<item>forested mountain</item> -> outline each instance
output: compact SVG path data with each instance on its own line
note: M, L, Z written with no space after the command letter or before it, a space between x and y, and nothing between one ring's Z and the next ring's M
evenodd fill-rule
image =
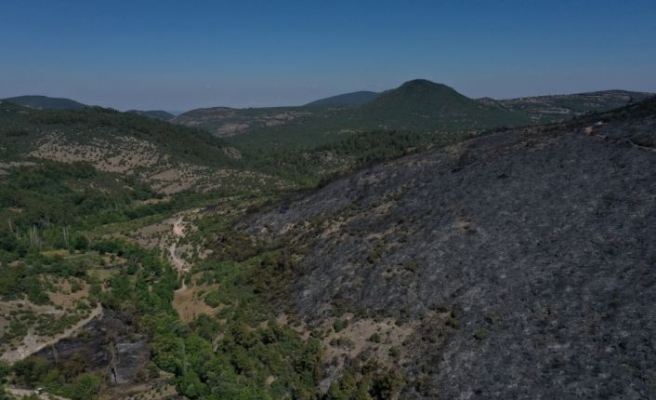
M44 96L28 95L26 96L21 96L3 99L5 101L36 109L43 109L45 110L50 109L54 110L71 109L77 109L87 107L87 106L76 101L64 98L55 98Z
M469 132L503 126L514 126L531 123L527 116L521 113L486 105L468 98L445 86L425 80L414 80L381 94L370 92L356 92L314 102L305 107L295 107L248 109L216 108L194 110L183 114L173 119L174 123L206 129L220 136L237 136L231 141L242 145L270 143L285 147L316 145L339 140L338 134L376 130L393 130L419 133L432 132L454 133Z
M380 96L380 93L368 91L357 91L355 92L347 93L329 97L313 101L305 105L307 106L330 105L359 105L367 103L375 99Z
M401 131L405 132L455 134L470 133L502 126L517 126L531 123L524 114L482 104L458 93L451 88L425 80L415 80L406 83L395 89L384 92L374 100L358 106L325 106L324 110L307 107L308 115L280 125L261 127L247 130L248 134L241 134L229 139L232 144L247 148L269 146L289 148L335 142L341 139L344 135L375 130Z
M425 80L418 79L404 83L399 88L385 92L375 99L353 112L353 118L358 129L365 129L373 127L421 132L451 132L472 131L503 126L514 126L528 124L529 120L522 114L487 106L465 96L445 85L435 83Z
M223 137L233 137L230 141L236 145L245 147L276 146L287 148L312 146L338 140L337 134L344 134L373 130L389 130L418 132L472 132L499 127L508 127L561 121L587 112L601 112L642 100L652 95L648 93L621 91L607 91L565 95L541 96L502 100L486 98L475 100L465 97L448 86L420 79L404 83L398 88L379 93L365 91L349 93L315 101L303 107L256 108L242 109L221 107L193 110L172 119L174 123L201 128Z

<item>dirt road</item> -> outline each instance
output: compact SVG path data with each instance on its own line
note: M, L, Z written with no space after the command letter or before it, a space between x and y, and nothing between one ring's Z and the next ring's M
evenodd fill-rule
M175 240L169 247L169 253L170 259L174 267L180 272L186 272L188 269L188 265L183 259L178 256L176 252L179 239L185 236L183 220L182 215L175 220L172 228L172 232Z

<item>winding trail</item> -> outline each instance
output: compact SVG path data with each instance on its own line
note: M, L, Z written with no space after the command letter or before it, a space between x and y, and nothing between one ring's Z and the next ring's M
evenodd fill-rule
M186 290L187 288L184 277L181 284L181 287L179 289L175 290L175 293L182 292Z
M183 221L183 217L179 216L175 221L172 228L172 232L175 240L169 247L169 255L172 263L177 270L182 273L186 272L189 268L187 264L183 259L178 256L176 252L179 239L185 236ZM184 287L184 281L183 284Z

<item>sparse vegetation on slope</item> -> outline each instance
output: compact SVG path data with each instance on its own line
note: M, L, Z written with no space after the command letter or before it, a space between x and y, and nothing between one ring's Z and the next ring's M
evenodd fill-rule
M26 161L51 160L65 162L88 162L99 170L130 175L148 184L161 193L170 194L192 189L201 192L215 189L252 190L286 184L276 178L264 173L244 170L235 154L239 152L229 147L224 141L205 132L171 124L151 118L99 108L87 108L76 110L37 111L2 102L0 108L0 160L13 161Z

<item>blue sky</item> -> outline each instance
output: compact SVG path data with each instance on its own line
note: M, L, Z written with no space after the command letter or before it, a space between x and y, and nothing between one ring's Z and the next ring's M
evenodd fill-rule
M501 98L610 89L656 91L656 0L537 1L529 0L338 1L218 1L22 0L0 2L0 98L31 93L72 98L85 103L119 108L182 110L211 106L248 106L299 105L321 97L357 90L379 91L392 88L410 79L423 78L444 83L469 96Z

